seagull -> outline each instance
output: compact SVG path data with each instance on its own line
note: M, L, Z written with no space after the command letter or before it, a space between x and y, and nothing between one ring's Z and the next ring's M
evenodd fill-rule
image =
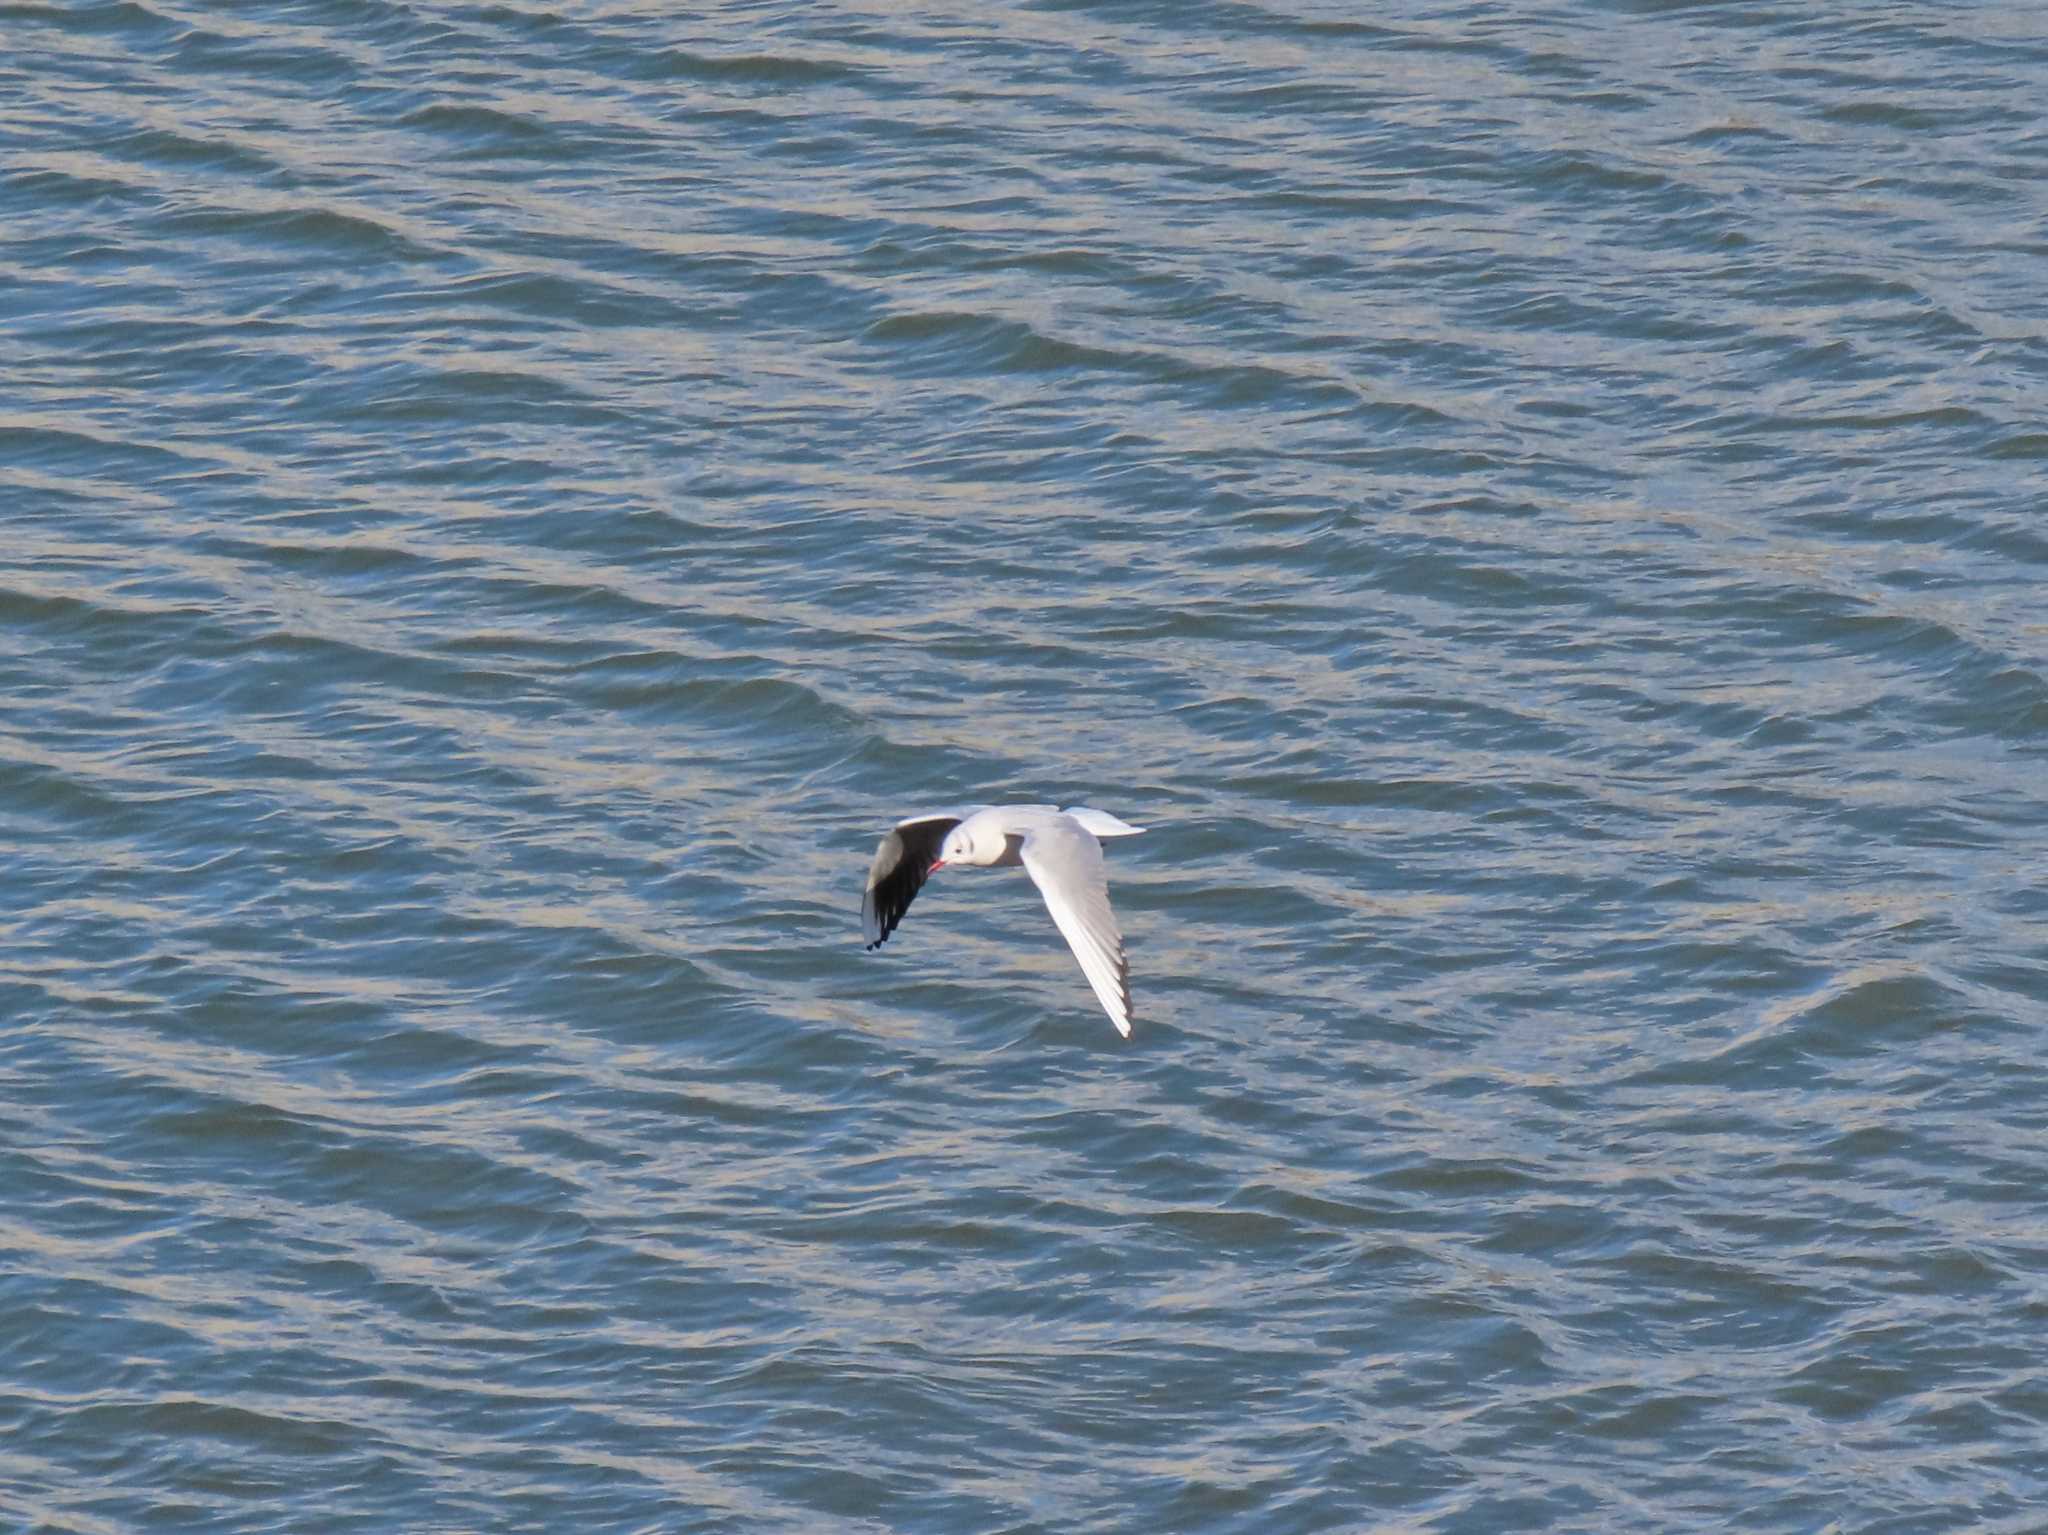
M1007 805L915 815L901 821L881 839L869 873L862 903L863 938L869 951L879 947L898 926L914 898L932 874L949 863L989 867L1022 865L1036 882L1055 924L1066 938L1095 993L1121 1037L1130 1037L1132 1010L1124 945L1109 903L1100 838L1134 835L1145 830L1088 806L1061 809L1048 805Z

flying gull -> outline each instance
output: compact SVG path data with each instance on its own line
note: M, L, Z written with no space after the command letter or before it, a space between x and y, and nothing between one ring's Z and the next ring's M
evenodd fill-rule
M869 873L861 907L866 948L875 949L896 929L916 895L932 874L949 864L995 867L1022 865L1036 882L1050 913L1119 1034L1130 1036L1132 1010L1124 945L1109 903L1100 838L1133 835L1144 831L1097 809L1013 804L917 815L902 820L882 838Z

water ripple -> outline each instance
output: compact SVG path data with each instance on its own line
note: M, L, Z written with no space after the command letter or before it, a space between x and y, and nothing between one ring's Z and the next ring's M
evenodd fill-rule
M2041 622L2040 38L1988 13L1962 31L1890 3L1847 17L1643 2L1603 10L1045 5L962 17L767 5L677 18L629 7L258 6L231 14L125 1L0 7L9 36L0 556L0 1186L0 1512L23 1527L1215 1530L2032 1529L2039 1523L2041 1180L2048 630ZM1130 1045L1105 1029L1026 881L946 873L886 951L859 952L857 882L889 816L997 796L1097 803L1154 828L1110 851L1139 1007Z

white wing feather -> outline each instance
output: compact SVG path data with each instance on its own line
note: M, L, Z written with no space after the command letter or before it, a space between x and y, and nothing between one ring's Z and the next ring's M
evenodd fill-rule
M1127 1038L1131 1031L1131 1005L1124 945L1108 900L1106 874L1097 838L1068 813L1059 819L1032 825L1022 838L1020 859L1042 894L1054 922L1068 942L1092 988L1119 1034Z

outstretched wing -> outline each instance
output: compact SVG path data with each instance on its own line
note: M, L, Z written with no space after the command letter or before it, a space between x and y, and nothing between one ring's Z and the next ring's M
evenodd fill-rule
M878 947L896 928L929 875L946 835L965 818L966 812L946 812L905 818L882 838L869 871L862 904L863 936L867 949Z
M1094 835L1073 820L1064 818L1033 825L1021 839L1020 860L1039 888L1054 922L1067 940L1091 986L1120 1035L1130 1036L1132 1007L1124 945L1109 903L1102 851Z

